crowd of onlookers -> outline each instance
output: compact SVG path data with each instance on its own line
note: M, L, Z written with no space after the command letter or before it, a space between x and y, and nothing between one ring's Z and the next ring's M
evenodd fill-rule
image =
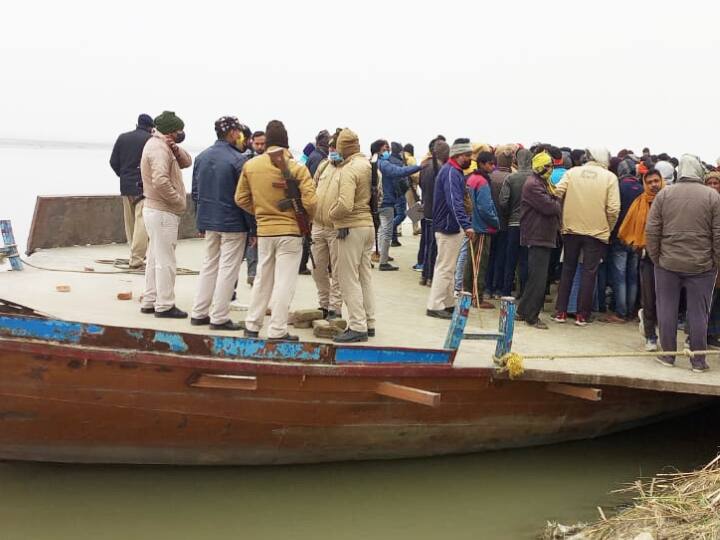
M241 329L229 317L229 303L236 288L240 263L246 259L253 292L244 333L256 338L272 299L272 313L268 335L272 339L297 339L287 333L287 309L293 296L298 273L311 273L317 283L319 304L326 318L338 317L345 305L350 324L338 342L364 341L374 335L374 298L369 270L375 262L379 271L397 271L390 250L401 246L401 225L409 216L413 234L421 235L415 266L421 285L430 287L425 314L439 319L452 319L457 293L471 292L476 308L494 308L493 299L514 295L518 300L517 318L538 329L549 328L540 316L554 282L558 282L553 321L584 326L597 319L617 325L639 320L648 351L675 351L678 322L686 327L689 349L701 350L720 343L720 309L714 292L720 253L720 171L687 153L679 159L663 154L622 150L614 156L604 147L574 149L546 144L490 146L462 138L449 142L441 135L433 139L422 157L416 158L413 146L378 139L365 156L352 130L321 131L296 161L290 153L287 132L281 122L272 121L264 132L252 132L231 115L215 121L216 143L195 158L192 197L197 207L197 228L205 234L207 248L191 322L217 329ZM131 268L147 268L142 311L161 317L188 317L174 305L174 253L179 217L186 205L180 169L191 166L191 158L181 147L184 123L168 110L154 119L142 114L136 130L119 136L110 163L121 179ZM296 201L312 224L312 242L304 241L295 206L287 204L287 181L297 182ZM697 372L707 369L704 357L695 356L692 365ZM659 355L658 360L672 366L673 354Z

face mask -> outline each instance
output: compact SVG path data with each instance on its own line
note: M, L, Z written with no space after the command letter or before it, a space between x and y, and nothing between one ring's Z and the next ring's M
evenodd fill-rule
M328 156L328 159L333 163L338 163L342 161L343 159L341 154L336 151L331 151Z
M381 155L381 159L385 159L385 160L389 159L391 155L390 151L386 150Z
M182 143L185 139L185 133L184 131L180 131L176 133L174 138L176 143L177 144L178 144Z
M547 180L551 177L553 171L553 167L546 167L546 168L541 171L541 172L537 173L542 179Z

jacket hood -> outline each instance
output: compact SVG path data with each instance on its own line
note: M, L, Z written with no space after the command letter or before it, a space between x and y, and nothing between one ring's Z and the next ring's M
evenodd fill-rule
M347 128L341 131L337 139L337 150L345 160L346 159L360 152L360 146L359 139L356 133Z
M497 167L500 167L508 169L511 167L514 150L514 147L511 145L503 145L498 147L495 153Z
M402 158L402 156L403 148L401 144L397 142L392 142L391 145L391 154L395 155L398 157Z
M517 154L518 170L521 171L531 171L532 153L528 150L523 148L519 150Z
M609 168L610 157L610 153L608 149L603 147L592 147L585 150L585 151L589 161L593 161L599 164L605 168Z
M636 177L636 171L635 162L630 159L625 159L618 164L617 171L617 175L620 180L627 177Z
M655 165L655 169L660 172L663 178L666 182L670 184L673 182L675 169L672 164L666 161L658 161Z
M683 179L694 180L702 182L705 174L705 170L699 158L690 154L684 154L680 160L678 168L678 180Z

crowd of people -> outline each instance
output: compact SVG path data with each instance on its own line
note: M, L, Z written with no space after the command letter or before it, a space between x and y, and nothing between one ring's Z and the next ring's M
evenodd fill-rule
M285 126L275 119L262 131L253 132L235 117L226 115L215 122L216 143L195 157L191 198L196 205L197 228L205 236L205 252L190 322L219 330L239 330L244 327L230 320L230 310L242 260L247 260L251 296L244 328L245 337L258 337L272 299L267 335L269 340L298 340L288 332L289 309L300 274L313 274L320 308L327 319L340 318L343 304L347 311L348 329L334 339L337 343L362 342L375 335L375 300L372 271L398 271L389 250L400 246L401 224L409 216L420 239L415 270L420 273L420 285L429 287L426 315L442 319L452 319L458 293L469 292L477 309L493 308L492 299L512 295L518 299L517 319L540 331L549 327L540 317L554 281L558 282L553 321L587 326L596 312L605 323L625 324L638 318L648 352L658 350L658 362L672 367L679 323L685 326L688 347L695 352L720 343L720 307L715 288L720 260L720 170L687 153L679 159L644 148L640 156L625 148L614 156L604 147L576 149L541 143L490 145L459 138L450 143L441 134L429 142L427 154L417 163L412 145L378 139L364 155L357 135L351 129L322 130L296 161L292 155ZM174 302L175 254L179 223L188 203L181 170L192 165L192 158L180 145L184 137L184 122L169 110L154 118L141 114L136 130L119 136L110 161L121 181L131 268L146 268L141 312L168 318L188 318ZM704 356L692 357L693 371L708 370Z

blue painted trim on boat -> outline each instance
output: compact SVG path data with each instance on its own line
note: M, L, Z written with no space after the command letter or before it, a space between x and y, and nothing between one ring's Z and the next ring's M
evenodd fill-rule
M271 342L260 339L237 338L221 336L211 337L211 347L213 354L221 357L263 359L285 359L306 362L321 362L321 346L317 344L294 342Z
M23 337L33 339L56 341L75 344L80 342L83 335L103 335L104 327L97 325L88 325L80 323L49 319L41 319L0 316L0 333L14 337Z
M373 349L361 347L336 347L335 356L335 364L342 364L451 364L451 359L452 351L446 350L433 350L383 349Z
M188 347L184 340L182 335L176 333L160 331L156 331L153 340L154 343L160 343L168 345L170 352L179 353L184 353L188 351Z

